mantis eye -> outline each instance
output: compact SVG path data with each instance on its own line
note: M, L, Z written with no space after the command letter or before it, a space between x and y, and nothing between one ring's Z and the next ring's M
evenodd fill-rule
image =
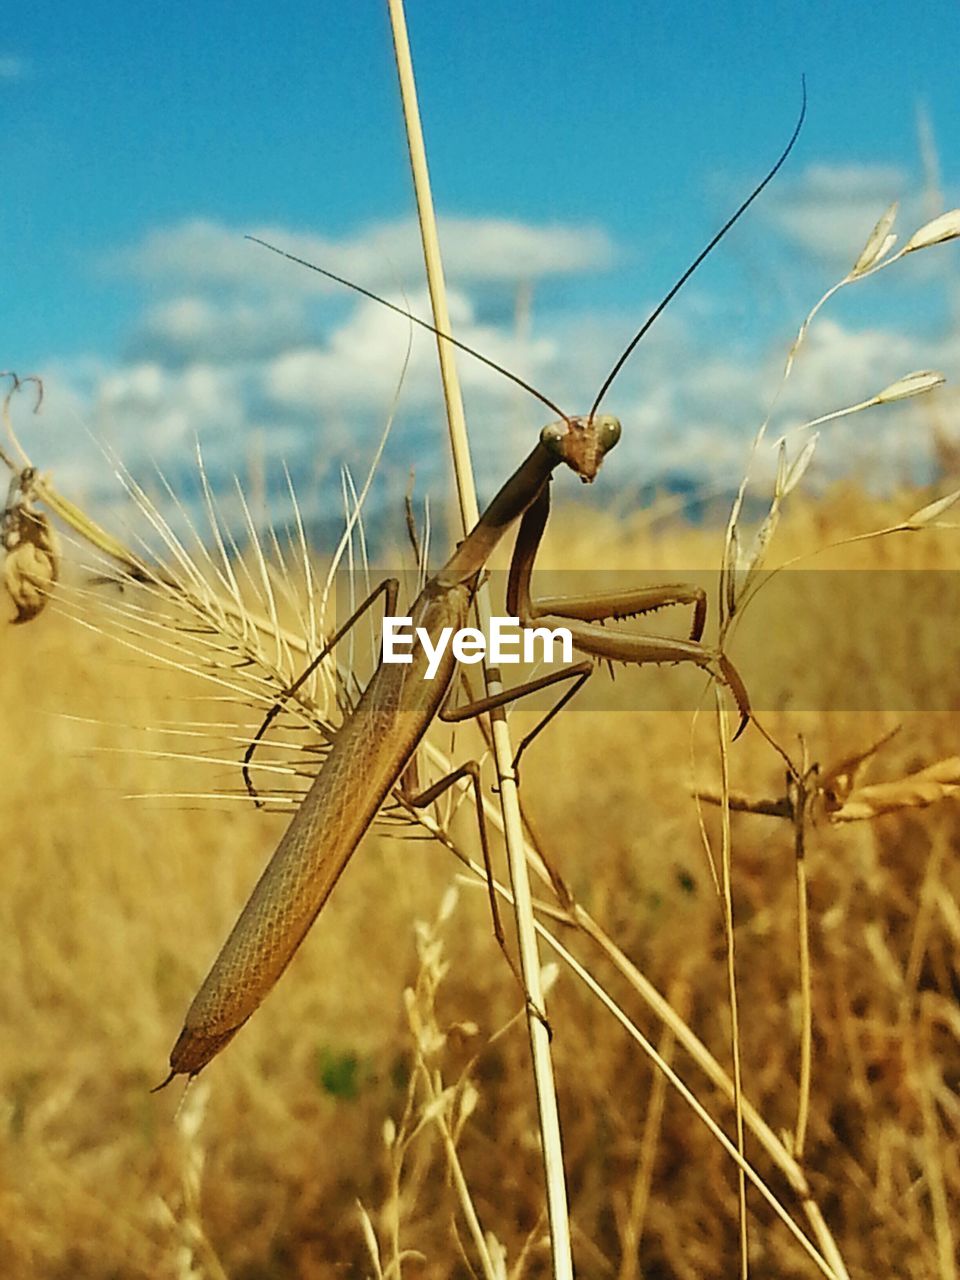
M541 444L552 453L559 454L561 450L563 440L568 430L566 423L558 422L549 424L542 429L540 436Z
M600 421L598 430L599 442L605 453L613 448L618 442L621 436L621 423L615 416L606 416Z

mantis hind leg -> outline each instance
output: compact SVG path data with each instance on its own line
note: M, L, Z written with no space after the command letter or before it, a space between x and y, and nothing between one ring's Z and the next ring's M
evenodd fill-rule
M273 721L341 640L382 594L385 598L384 613L388 616L395 613L399 590L398 579L387 578L382 580L324 645L320 652L312 659L293 683L280 694L276 702L271 706L246 749L243 756L242 775L248 792L257 807L262 809L264 802L260 797L252 780L249 766L256 750Z
M492 920L496 939L528 1004L550 1033L550 1028L543 1011L532 1004L521 974L506 945L506 940L497 900L496 887L491 858L489 839L483 807L483 797L480 766L477 761L471 760L452 771L425 789L415 794L404 793L405 802L415 808L426 808L458 781L468 778L473 790Z
M512 763L513 770L517 771L521 756L534 739L572 699L583 686L595 669L595 664L588 659L486 697L474 700L455 708L443 707L439 714L441 720L451 723L458 723L504 706L565 680L573 680L572 684L532 730L522 738Z

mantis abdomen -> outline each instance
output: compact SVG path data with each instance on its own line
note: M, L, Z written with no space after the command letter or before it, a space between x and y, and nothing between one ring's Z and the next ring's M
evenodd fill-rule
M449 652L432 680L423 679L427 658L421 646L415 647L412 665L379 666L354 713L344 722L319 773L260 878L189 1009L182 1030L170 1056L171 1074L196 1074L220 1051L253 1013L282 974L335 885L355 849L403 771L449 689L455 664ZM456 625L464 617L471 592L461 585L439 597L428 587L413 607L414 621L435 634L444 625Z

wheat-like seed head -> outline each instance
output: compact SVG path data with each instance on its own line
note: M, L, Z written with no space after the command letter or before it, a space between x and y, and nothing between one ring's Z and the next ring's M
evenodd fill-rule
M59 540L48 515L36 507L33 485L35 473L31 467L14 475L10 483L6 505L0 520L0 540L5 554L2 569L3 585L16 610L15 623L29 622L42 611L60 575L61 553Z

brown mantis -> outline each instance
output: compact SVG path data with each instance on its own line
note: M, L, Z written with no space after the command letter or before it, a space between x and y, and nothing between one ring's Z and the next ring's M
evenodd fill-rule
M748 697L738 674L722 652L701 643L707 605L702 590L677 584L590 597L532 600L530 578L549 512L549 483L561 462L590 483L622 433L618 418L597 412L601 401L637 343L699 265L776 174L793 148L804 118L806 98L791 139L773 167L686 270L641 327L605 379L587 416L568 416L539 391L449 335L334 274L288 254L283 255L385 305L508 376L560 416L543 430L532 452L502 486L464 541L425 585L409 610L414 625L434 639L444 627L464 627L481 574L495 547L513 523L520 522L507 588L507 610L525 625L565 626L587 659L517 689L447 712L445 708L458 664L447 648L432 679L424 679L429 661L423 644L415 641L409 665L380 664L356 706L338 731L324 762L191 1005L170 1058L169 1080L178 1074L196 1075L227 1043L254 1012L287 967L361 839L404 774L421 739L436 716L459 720L499 706L524 693L566 679L574 681L540 726L547 722L587 679L598 659L634 664L688 662L699 667L730 688L741 714L741 730L749 717ZM634 617L677 603L694 607L691 633L685 640L607 630L600 625L604 620ZM390 579L381 585L325 647L316 664L381 593L388 616L395 611L398 584ZM427 805L456 780L470 776L480 800L478 766L466 764L407 803Z

